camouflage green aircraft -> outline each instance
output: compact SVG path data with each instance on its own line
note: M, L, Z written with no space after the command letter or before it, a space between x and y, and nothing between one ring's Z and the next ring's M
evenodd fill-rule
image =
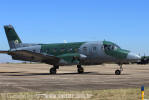
M34 44L22 43L21 39L18 36L12 25L7 25L5 26L4 27L5 31L8 41L10 48L10 50L6 51L0 51L0 53L5 53L12 56L13 59L16 60L28 61L35 62L39 62L49 64L54 66L50 69L50 74L56 74L57 70L58 68L59 70L59 66L70 65L77 65L78 73L83 73L84 71L82 65L97 65L105 63L114 63L119 65L121 67L115 71L116 76L117 75L120 75L123 70L122 65L128 63L132 62L136 62L141 59L141 57L127 50L125 50L121 48L117 45L116 44L109 41L102 41L88 42L84 42L64 43L44 44Z

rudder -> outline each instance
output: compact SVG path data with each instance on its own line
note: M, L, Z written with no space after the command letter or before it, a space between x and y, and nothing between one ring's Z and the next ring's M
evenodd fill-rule
M10 48L11 49L15 49L19 47L20 47L20 45L22 42L16 32L12 25L5 25L4 27L5 31L8 41Z

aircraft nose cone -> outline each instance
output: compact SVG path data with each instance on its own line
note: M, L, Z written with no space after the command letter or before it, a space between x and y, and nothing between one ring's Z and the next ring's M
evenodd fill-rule
M131 52L129 53L128 54L127 59L129 60L138 61L142 58L138 55Z

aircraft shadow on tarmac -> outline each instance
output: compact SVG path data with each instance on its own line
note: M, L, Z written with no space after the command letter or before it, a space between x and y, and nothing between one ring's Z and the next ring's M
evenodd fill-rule
M104 73L92 72L84 72L83 74L73 73L59 73L56 75L74 75L72 74L76 75L74 74L81 75L87 75L85 74L89 75L115 75L113 72L113 74L109 73L109 74L108 73ZM121 74L124 75L130 75L128 74Z
M23 73L21 72L0 72L0 74L6 74L13 73L11 74L16 73Z
M35 76L42 75L40 76L45 75L52 75L48 73L31 73L17 72L0 72L0 74L5 74L1 76ZM114 75L116 74L109 74L105 73L105 74L104 73L92 72L84 72L83 74L73 73L58 73L55 75ZM124 75L130 75L128 74L121 74Z

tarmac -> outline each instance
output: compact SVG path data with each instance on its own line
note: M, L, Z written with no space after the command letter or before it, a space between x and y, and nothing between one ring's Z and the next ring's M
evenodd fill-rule
M77 67L75 66L60 66L60 68L57 72L57 75L49 75L49 68L53 66L49 65L43 64L0 64L0 92L33 92L31 91L35 92L56 91L64 91L62 90L68 91L72 91L78 90L76 91L83 90L95 90L110 89L129 88L133 88L140 87L143 85L147 87L149 86L149 65L123 65L124 70L123 71L121 75L115 75L115 70L119 68L119 66L115 64L111 64L92 66L83 66L85 70L85 74L78 74L77 71Z

